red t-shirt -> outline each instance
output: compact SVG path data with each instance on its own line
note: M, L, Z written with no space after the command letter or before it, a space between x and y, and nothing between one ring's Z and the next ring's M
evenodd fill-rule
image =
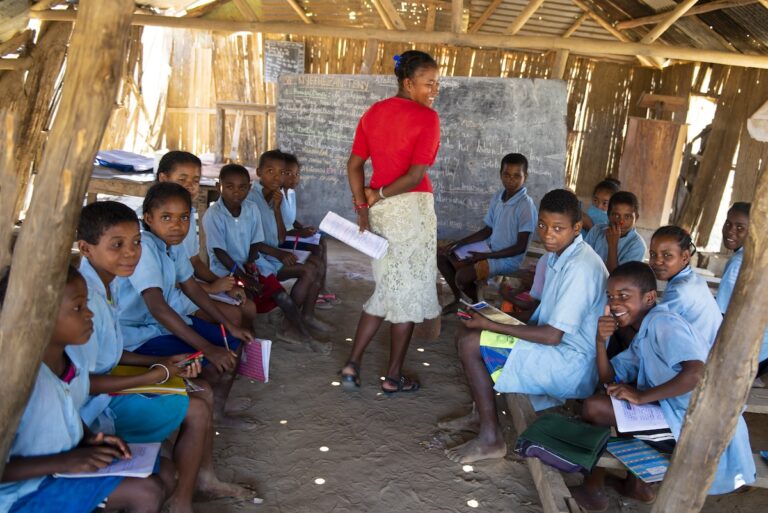
M352 148L352 153L364 159L371 158L373 169L370 187L376 189L390 184L405 174L412 165L425 165L430 166L434 163L440 143L439 117L435 111L411 100L397 97L393 97L378 102L371 106L359 120ZM432 192L432 187L429 177L425 174L423 181L410 192Z

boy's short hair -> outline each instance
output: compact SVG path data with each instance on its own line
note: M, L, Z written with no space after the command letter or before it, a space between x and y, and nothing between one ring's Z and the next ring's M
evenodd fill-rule
M527 158L523 155L519 153L511 153L504 156L501 161L500 169L500 173L502 173L506 165L521 165L526 176L528 175L528 162Z
M296 155L289 153L283 153L284 161L285 161L287 165L294 164L300 167L300 164Z
M619 191L621 185L620 181L614 178L610 178L610 177L603 180L596 185L593 190L593 195L600 190L607 190L613 194Z
M173 182L158 182L151 187L147 192L143 202L142 211L144 216L149 211L158 208L158 206L173 198L178 198L185 202L191 211L192 205L192 200L189 191L182 186ZM145 230L149 230L149 227L142 218L142 224Z
M191 164L196 166L202 169L202 162L197 156L189 152L176 150L173 150L163 155L158 164L157 175L158 181L161 174L164 175L170 175L176 165Z
M566 189L555 189L545 194L540 203L539 210L553 213L564 214L570 217L573 226L581 220L581 212L578 198L574 193Z
M619 191L612 195L609 201L608 208L608 212L611 212L614 205L621 204L630 205L635 213L635 214L639 214L639 203L638 199L635 194L629 191Z
M741 213L749 217L751 208L751 203L747 202L736 202L729 208L728 212L736 212Z
M242 176L246 178L246 180L250 182L250 176L247 169L242 165L231 163L233 164L228 164L222 167L219 174L219 182L222 182L223 180L232 176Z
M258 164L258 169L262 168L265 164L267 160L279 160L285 162L287 162L285 153L278 149L274 149L265 152L260 156Z
M656 277L651 267L645 263L637 261L630 261L622 264L617 267L610 273L609 278L627 278L631 280L633 284L639 288L641 293L645 293L657 290Z
M2 308L7 292L11 268L10 266L0 269L0 309ZM67 285L77 279L84 279L78 269L71 264L68 265L66 283Z
M132 222L138 227L139 223L138 218L133 210L124 204L114 201L98 201L85 206L82 210L77 228L76 240L81 240L94 245L98 244L101 237L106 230L118 224Z

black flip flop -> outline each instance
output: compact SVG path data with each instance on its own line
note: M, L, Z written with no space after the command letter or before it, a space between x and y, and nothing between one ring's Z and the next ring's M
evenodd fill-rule
M344 367L350 366L354 369L355 373L354 375L350 374L343 374L343 368L338 372L341 376L341 383L344 388L358 388L361 386L360 375L360 368L358 363L351 361L347 361Z
M405 376L402 376L398 379L387 376L382 383L381 388L385 394L390 395L401 392L417 392L420 388L420 383ZM384 383L388 383L397 386L397 389L391 390L384 388ZM411 385L408 389L404 387L409 384Z

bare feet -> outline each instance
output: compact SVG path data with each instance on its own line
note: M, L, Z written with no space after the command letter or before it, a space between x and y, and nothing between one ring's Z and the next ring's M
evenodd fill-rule
M445 451L448 458L457 463L465 464L487 459L492 459L503 458L507 452L507 446L500 432L496 435L496 441L488 443L484 441L479 437L471 440L463 444Z
M215 475L201 473L198 478L197 487L199 492L210 497L221 498L229 497L244 498L256 497L257 495L255 491L247 487L232 483L225 482L218 479Z
M613 482L611 484L620 494L626 497L631 498L646 504L650 504L654 502L656 498L656 493L650 484L644 482L632 474L628 474L625 480Z
M163 511L167 511L169 513L195 513L191 503L187 500L183 501L178 499L175 495L172 495L165 504L167 509L163 509Z
M587 511L600 512L607 510L609 503L608 497L604 490L594 491L590 490L582 484L581 486L575 487L569 489L572 495L579 505Z
M457 418L440 421L437 425L439 429L451 431L468 431L476 433L479 431L479 416L477 412L473 410L471 413Z

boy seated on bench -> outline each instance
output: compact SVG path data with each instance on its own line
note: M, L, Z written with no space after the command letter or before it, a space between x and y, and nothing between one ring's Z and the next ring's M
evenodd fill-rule
M644 440L650 445L667 452L671 451L680 433L692 390L696 387L704 372L704 364L710 348L685 319L669 310L666 303L656 304L656 278L649 265L639 262L629 262L618 266L611 274L607 284L608 302L599 320L595 342L600 382L605 384L607 395L601 392L588 398L584 403L582 416L585 421L602 426L616 426L616 420L610 396L637 405L659 402L671 432L669 438L660 442ZM755 467L744 418L740 417L733 437L721 457L709 494L721 494L730 492L755 480ZM572 489L573 496L581 506L590 511L604 511L609 504L604 489L605 469L595 468L581 486ZM623 495L648 503L655 499L655 491L648 485L629 472L626 479L618 488ZM607 346L610 338L618 332L631 339L629 347L609 360Z
M457 338L459 355L468 380L475 406L472 413L460 420L440 425L445 428L479 423L479 437L445 452L451 460L462 463L505 456L507 449L497 418L494 391L529 394L534 408L539 410L561 404L568 398L586 398L593 393L597 382L594 341L597 320L605 301L605 283L608 273L600 257L582 240L579 201L571 191L561 189L548 192L541 201L537 226L539 236L547 251L547 271L541 302L528 325L504 325L493 322L477 314L470 314Z

